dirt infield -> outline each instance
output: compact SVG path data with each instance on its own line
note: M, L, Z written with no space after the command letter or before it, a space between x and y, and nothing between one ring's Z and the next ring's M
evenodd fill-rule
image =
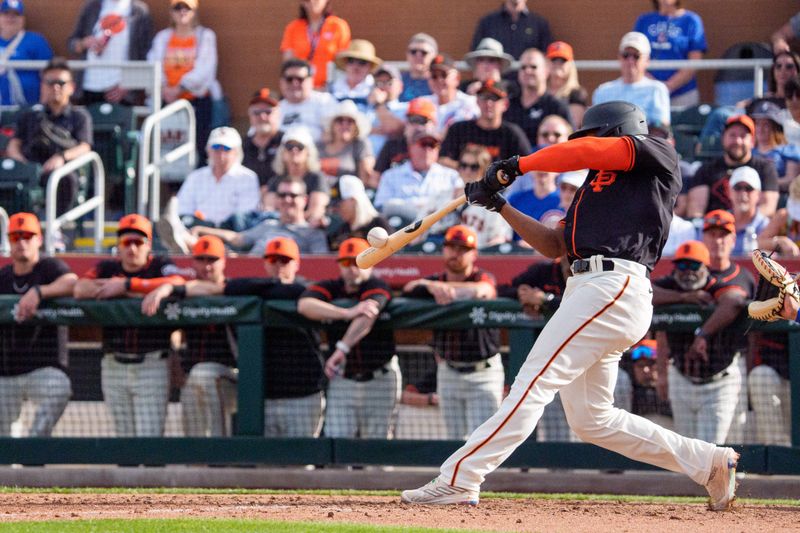
M700 504L666 504L526 499L484 499L478 507L439 507L400 505L398 498L357 496L141 494L61 494L49 493L19 494L0 494L0 522L118 518L227 518L360 523L414 527L444 527L491 531L612 532L664 531L669 530L718 533L722 531L800 531L800 507L740 505L730 512L716 513L708 511Z

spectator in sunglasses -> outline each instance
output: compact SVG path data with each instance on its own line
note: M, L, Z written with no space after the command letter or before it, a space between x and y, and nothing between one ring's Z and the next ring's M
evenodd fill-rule
M694 332L682 331L655 331L659 349L659 373L658 392L661 399L669 398L673 411L675 431L687 436L721 444L741 430L740 421L734 421L742 390L745 363L743 357L747 342L742 330L733 325L753 292L755 283L751 274L731 261L729 256L735 241L735 218L728 212L719 210L708 213L704 219L703 242L689 241L680 245L673 259L675 268L671 274L653 282L653 304L658 305L674 303L716 304L713 312Z
M377 156L375 164L375 171L382 174L389 169L402 164L408 160L408 147L413 136L419 132L435 133L437 129L437 112L436 105L426 97L419 97L408 103L405 115L405 120L401 136L387 139Z
M761 189L761 181L756 171L752 167L744 166L734 170L729 181L730 192L736 229L736 241L732 252L733 256L749 256L754 248L758 248L758 238L769 223L769 219L758 210L758 206Z
M197 236L214 235L220 238L228 245L238 250L246 251L253 255L261 256L268 241L279 236L292 238L297 244L301 253L323 254L328 251L327 240L324 231L310 225L305 218L305 212L308 201L307 189L304 182L285 178L277 185L278 209L278 218L267 218L251 228L238 232L226 229L196 226L191 229L196 242Z
M388 139L399 137L402 133L407 106L398 99L403 89L403 84L400 71L392 65L383 64L374 73L375 85L368 98L369 107L366 116L371 126L371 131L368 138L374 154L378 154Z
M478 241L478 249L484 248L510 242L513 233L510 226L500 214L487 210L480 206L466 205L460 212L460 220L462 224L468 226L476 233ZM491 156L486 148L474 146L467 146L459 157L458 171L464 183L476 182L483 178L485 172L492 160Z
M275 175L266 185L266 194L263 201L265 210L272 212L276 209L280 202L278 195L278 185L285 180L300 181L304 183L309 196L305 214L306 220L313 226L317 227L325 225L325 211L330 201L329 189L326 179L320 172L320 161L316 146L309 131L304 126L297 126L288 130L284 135L273 163L273 168Z
M304 126L308 128L316 142L321 139L325 117L336 104L336 100L327 92L314 90L310 64L306 61L301 59L288 59L281 65L281 77L279 82L282 98L279 103L281 118L281 130L285 131L294 126Z
M284 62L294 59L306 61L313 67L313 85L316 89L324 89L327 79L327 68L338 52L347 48L351 39L351 30L346 20L332 14L331 0L299 0L299 16L285 27L280 47Z
M73 75L64 58L53 58L41 72L40 106L22 110L17 117L14 137L9 142L7 148L7 156L18 161L41 164L41 185L45 186L52 171L63 166L68 162L91 151L91 145L93 141L91 115L82 107L71 106L70 99L75 90ZM57 196L57 209L60 213L70 207L74 201L78 186L78 173L70 173L59 186Z
M788 143L784 134L783 122L784 118L782 110L778 105L766 100L761 100L755 104L750 115L755 124L755 130L753 155L770 159L775 166L778 177L778 184L781 191L787 191L790 183L800 172L800 149L797 145Z
M564 41L556 41L547 46L546 57L548 61L549 71L547 82L547 92L569 104L568 105L573 124L578 130L582 126L583 116L589 105L589 96L587 91L579 82L577 68L574 59L573 47Z
M430 98L437 107L437 127L440 134L445 136L449 126L456 122L478 118L480 112L474 95L469 95L459 90L460 74L451 58L441 54L433 58L430 67L430 77L428 81L431 94Z
M115 326L103 328L103 358L101 368L101 381L104 398L114 423L116 437L157 437L163 435L169 394L168 357L173 328L168 326L142 327ZM185 281L172 261L166 257L152 255L152 226L149 220L139 214L130 214L119 220L117 258L102 260L79 279L74 290L75 298L100 300L123 297L133 297L150 292L164 284L182 285Z
M373 329L374 324L392 297L388 284L372 275L372 269L360 269L355 262L356 256L370 246L363 238L349 238L339 246L337 260L340 276L311 284L300 297L297 307L299 313L309 319L326 323L329 354L323 370L329 381L327 393L326 416L324 433L326 437L386 439L391 433L396 403L400 396L401 376L395 349L394 332L390 329ZM351 307L341 307L332 301L347 298L356 304Z
M644 34L637 32L629 32L623 36L619 46L619 57L621 77L615 80L603 83L594 91L592 100L594 105L610 101L622 100L630 102L640 107L646 114L648 123L660 124L665 126L670 124L670 101L669 90L664 83L646 76L651 52L650 42Z
M318 145L322 173L327 177L329 186L333 187L342 175L356 175L364 181L365 185L373 188L377 187L378 175L374 172L375 160L371 145L367 139L370 129L370 125L366 116L359 111L355 103L349 100L343 100L335 107L326 119L323 138Z
M672 411L669 401L659 396L657 386L661 378L662 372L667 372L666 366L660 368L658 357L658 346L655 339L643 339L624 353L620 363L620 371L615 392L615 405L652 421L667 428L673 428ZM621 401L616 400L623 381L627 381L627 394Z
M158 234L172 252L188 254L194 242L185 229L198 225L204 225L240 230L252 225L248 219L258 208L260 199L258 179L255 173L241 164L243 157L241 137L235 129L222 127L212 131L207 142L206 150L209 158L209 165L193 171L187 176L176 197L157 224Z
M46 299L71 296L77 277L62 260L51 257L40 257L40 251L43 241L39 219L33 213L15 213L9 219L6 229L11 246L11 262L0 269L0 295L19 295L19 302L15 309L15 323L0 326L0 338L4 339L0 347L0 388L4 392L0 397L0 436L11 437L11 425L20 417L23 401L33 404L33 419L24 430L27 437L48 437L61 416L72 394L70 380L59 361L59 351L65 348L55 325L36 324L28 321L34 318L39 307Z
M249 122L249 128L243 143L243 165L256 173L261 188L262 196L266 193L266 185L275 174L272 165L281 144L283 133L280 129L281 121L281 114L277 97L267 88L261 88L252 95L248 105L247 111Z
M534 147L534 151L550 145L566 142L573 131L571 124L563 117L559 115L548 115L541 120L536 135L536 141ZM533 182L530 180L516 180L511 186L506 189L506 198L518 192L529 191L533 188Z
M428 82L431 73L430 68L432 62L438 53L438 43L431 35L424 33L417 33L410 38L406 51L406 59L409 69L402 74L403 90L399 98L400 102L407 102L415 98L431 94Z
M344 73L329 82L328 90L337 101L352 100L360 112L366 112L369 106L368 98L374 86L374 78L372 74L383 61L375 55L375 46L369 41L362 39L354 39L345 51L337 53L335 62L336 66Z

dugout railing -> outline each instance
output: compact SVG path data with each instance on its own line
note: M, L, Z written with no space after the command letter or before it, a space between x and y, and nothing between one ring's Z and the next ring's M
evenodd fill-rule
M165 301L154 318L141 315L139 300L87 301L64 299L45 303L34 320L38 323L72 327L71 347L87 345L87 329L117 325L149 327L166 325L177 328L195 325L227 323L235 326L238 342L238 411L236 429L233 437L211 438L166 437L154 438L81 437L0 437L0 464L140 464L149 465L182 464L362 465L437 466L461 443L450 440L401 440L308 438L300 439L265 439L263 435L263 373L268 371L261 356L263 339L271 329L315 324L297 315L293 301L264 301L255 297L217 297ZM545 321L529 319L514 300L464 301L441 307L429 301L398 298L391 302L375 327L397 330L465 329L497 326L507 331L507 382L514 377ZM529 438L503 466L510 467L621 470L651 468L590 444L564 442L536 442ZM743 453L743 470L753 473L778 474L800 474L800 418L795 407L792 419L792 447L752 445L738 447ZM800 405L800 327L785 321L767 324L753 323L743 318L737 326L788 334L791 365L792 405ZM693 330L710 310L672 305L655 310L654 327L666 330ZM0 324L12 324L17 297L1 296L0 301Z

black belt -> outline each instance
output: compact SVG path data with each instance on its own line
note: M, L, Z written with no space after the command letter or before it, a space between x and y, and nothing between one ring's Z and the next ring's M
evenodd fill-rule
M711 376L705 377L694 377L684 376L693 384L698 385L702 385L711 383L719 380L729 375L729 371L725 370Z
M572 272L575 274L579 274L588 272L592 271L592 261L585 259L578 259L573 262L571 266ZM615 269L615 265L613 261L609 259L603 259L601 262L603 271L612 271Z
M121 364L138 364L144 362L148 355L158 355L159 360L168 357L168 351L152 351L154 352L138 353L133 353L113 352L112 354L114 359Z
M389 368L385 365L373 371L350 375L348 379L359 382L367 382L386 374L389 372Z
M491 367L489 360L484 360L471 363L456 363L449 361L445 361L446 365L453 370L460 373L471 373Z

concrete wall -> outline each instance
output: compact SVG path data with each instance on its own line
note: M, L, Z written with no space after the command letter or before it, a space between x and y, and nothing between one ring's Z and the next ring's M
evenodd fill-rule
M234 105L234 112L241 117L244 104L253 90L265 85L276 89L280 58L277 52L284 26L297 15L298 2L290 0L200 0L201 20L217 32L220 58L219 76ZM349 21L355 37L368 39L375 43L380 58L402 61L408 37L419 30L436 36L442 50L458 58L467 52L475 25L481 15L499 6L502 1L472 0L333 0L335 13ZM571 42L579 59L609 59L615 57L617 43L622 34L630 29L639 14L651 8L650 0L529 0L528 6L549 19L555 37ZM766 41L771 33L787 21L798 9L797 2L786 0L687 0L683 3L704 18L709 46L709 57L718 57L733 43L744 41ZM83 0L27 0L28 28L44 33L60 54L66 53L65 43ZM145 0L151 7L157 29L168 24L168 0ZM590 91L600 82L613 77L612 73L585 73L580 79ZM706 99L712 96L711 75L701 77L701 88Z

